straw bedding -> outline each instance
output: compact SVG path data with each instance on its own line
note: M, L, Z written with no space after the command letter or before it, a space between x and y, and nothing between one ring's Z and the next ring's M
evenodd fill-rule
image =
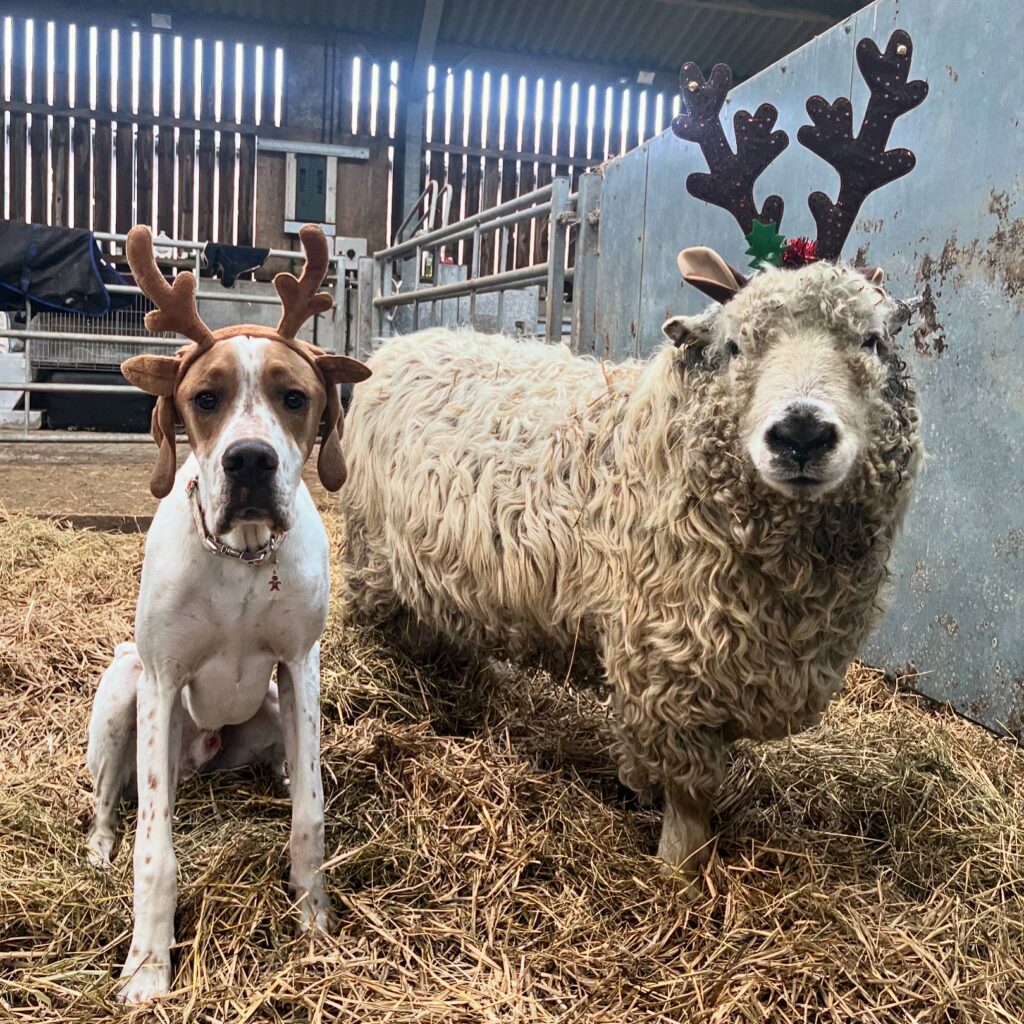
M168 1000L130 1017L178 1021L509 1022L859 1022L1007 1022L1024 1021L1024 754L911 695L895 695L876 673L858 666L820 728L789 741L737 747L720 802L720 837L699 898L688 900L679 881L659 875L653 858L658 818L616 785L602 694L535 673L486 682L444 665L418 666L402 659L378 636L342 627L337 602L324 644L323 727L329 877L339 925L333 937L297 940L286 890L288 801L271 776L246 772L189 781L181 789L175 831L180 870L176 991ZM23 516L0 517L0 1021L99 1022L119 1018L110 983L130 937L132 815L112 873L95 872L82 855L89 810L84 734L91 696L115 642L130 638L142 538L64 530Z

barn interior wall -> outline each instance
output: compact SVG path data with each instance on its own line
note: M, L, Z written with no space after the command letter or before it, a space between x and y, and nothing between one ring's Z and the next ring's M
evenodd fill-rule
M368 160L338 160L336 233L367 239L370 252L384 245L403 215L402 154L410 80L408 49L396 44L394 59L384 58L380 39L371 53L350 39L315 41L289 33L273 38L241 23L234 37L221 21L204 34L198 16L172 31L152 31L106 16L94 17L77 7L61 18L54 4L42 4L43 17L0 16L0 94L3 99L0 170L6 188L0 212L9 218L121 231L141 220L180 237L294 248L284 229L285 155L259 146L267 138L367 147ZM671 92L571 70L562 77L527 61L519 72L509 69L509 54L496 54L493 67L438 61L429 68L421 112L423 179L405 192L418 193L428 175L450 191L448 217L452 220L544 184L558 173L577 179L584 169L635 146L665 126L679 104ZM484 242L483 266L514 265L545 257L546 238L535 230L510 238L507 253L499 254L492 239ZM457 262L470 262L468 241L443 255ZM222 81L220 108L206 82ZM234 109L236 66L240 77L238 118ZM443 202L435 210L434 227L445 214ZM194 92L193 63L199 63L200 79ZM280 89L281 121L272 116Z

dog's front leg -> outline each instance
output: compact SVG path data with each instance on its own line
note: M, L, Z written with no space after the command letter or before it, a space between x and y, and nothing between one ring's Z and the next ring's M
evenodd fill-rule
M302 662L278 664L278 683L281 717L292 796L291 859L291 887L300 911L301 927L305 930L312 927L328 930L330 907L324 884L322 867L324 854L324 802L320 763L320 677L319 644L316 644Z
M174 943L174 918L176 899L176 862L172 840L172 822L180 748L183 711L178 687L170 680L153 678L145 671L139 682L137 702L137 760L138 816L134 850L134 928L131 948L122 971L117 997L126 1002L140 1002L165 994L171 985L171 948Z

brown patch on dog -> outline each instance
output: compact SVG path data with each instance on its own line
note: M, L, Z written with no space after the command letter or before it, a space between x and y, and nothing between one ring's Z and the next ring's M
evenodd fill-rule
M154 790L157 788L158 783L158 779L152 771L149 771L147 777L147 782L149 789ZM153 813L155 814L155 809Z
M269 406L281 423L286 433L294 439L306 459L315 445L319 426L326 404L326 396L322 382L308 361L286 345L273 345L267 350L261 369L260 383ZM302 392L309 400L302 410L289 410L285 404L285 396L292 391Z
M185 426L191 445L200 455L214 445L230 413L238 392L240 372L236 353L232 345L216 345L197 358L188 368L175 393L175 404ZM205 391L213 393L217 399L216 408L208 413L198 409L193 402L196 396Z

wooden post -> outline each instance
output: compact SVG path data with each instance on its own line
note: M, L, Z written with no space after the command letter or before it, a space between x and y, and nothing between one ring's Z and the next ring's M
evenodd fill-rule
M219 216L218 241L230 244L235 243L235 173L236 141L234 127L236 123L236 45L225 45L223 55L221 128L218 156L219 204Z
M192 240L195 236L195 148L196 134L194 130L184 128L179 131L177 160L178 168L178 213L177 238ZM182 42L181 73L181 111L184 118L194 118L196 94L195 87L195 64L196 40L186 37Z
M133 130L132 87L135 68L132 56L132 33L123 29L119 33L118 57L117 118L114 157L114 177L117 187L115 217L116 232L125 233L138 221L149 223L149 216L136 218L134 189L135 181L135 169Z
M70 130L70 119L66 116L54 115L50 134L52 198L50 212L50 222L55 225L68 226L70 222L69 152ZM58 23L55 30L54 63L54 105L59 108L69 104L69 86L70 42L67 24Z

